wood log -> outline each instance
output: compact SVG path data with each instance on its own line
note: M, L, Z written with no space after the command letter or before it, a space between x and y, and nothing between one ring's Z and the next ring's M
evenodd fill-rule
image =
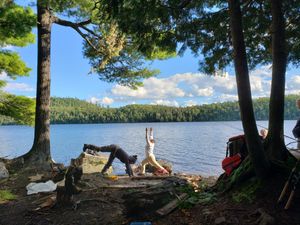
M188 197L188 194L186 193L181 194L177 199L175 199L167 204L163 207L157 210L156 213L161 216L167 215L168 214L173 210L178 207L179 203L184 200Z
M63 206L74 205L73 196L74 194L78 194L82 191L80 189L76 187L76 185L81 178L82 174L82 170L79 166L78 168L76 161L72 161L71 159L71 164L68 169L65 176L65 186L63 187L58 187L57 190L57 194L56 201L57 199L57 204Z

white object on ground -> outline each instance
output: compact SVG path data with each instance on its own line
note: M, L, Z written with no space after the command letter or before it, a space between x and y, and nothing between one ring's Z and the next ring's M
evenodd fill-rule
M27 195L35 194L41 192L51 192L55 190L56 190L57 186L52 180L50 180L44 183L33 183L35 182L29 183L26 187L27 191Z
M7 178L9 177L9 173L5 166L6 165L2 162L0 162L0 179Z

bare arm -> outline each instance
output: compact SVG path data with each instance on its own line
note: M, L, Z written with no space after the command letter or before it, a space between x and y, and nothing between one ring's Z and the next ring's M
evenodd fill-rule
M153 128L151 126L150 131L150 137L154 137L153 134Z
M150 145L150 141L148 135L148 129L146 127L146 142L149 146Z
M127 173L130 177L133 176L133 172L131 167L128 161L124 164L126 165L126 171Z

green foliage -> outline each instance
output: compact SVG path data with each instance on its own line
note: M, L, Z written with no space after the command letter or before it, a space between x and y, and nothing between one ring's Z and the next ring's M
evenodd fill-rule
M77 0L73 0L69 1L65 0L55 1L39 0L39 5L51 8L51 12L54 19L53 22L57 24L73 28L83 39L83 52L85 57L88 58L92 67L90 73L99 75L99 78L104 81L113 82L135 88L142 85L141 79L156 75L159 72L155 70L150 70L143 65L146 58L139 49L132 36L129 35L128 32L120 30L114 19L109 19L109 15L107 13L100 9L101 1ZM157 49L150 54L152 59L157 57L161 59L168 54L168 51L161 52ZM59 15L64 16L64 20L60 19Z
M17 198L17 196L10 192L12 191L9 190L0 190L0 203L2 203L6 202L10 200L13 200Z
M187 193L189 197L184 201L179 204L180 208L185 208L183 209L192 208L194 205L199 204L210 204L216 201L216 193L210 192L195 192L195 191L192 186L188 185L182 187L180 187L179 190L181 192Z
M105 45L105 46L102 50L96 51L89 45L85 44L84 54L89 59L92 66L92 72L98 73L101 80L109 82L115 82L119 84L135 88L142 85L140 80L144 78L148 78L157 74L160 71L154 70L149 70L143 66L143 56L137 52L132 50L127 50L127 47L120 46L119 51L114 48L110 48ZM112 49L116 50L113 54ZM109 49L108 53L104 51Z
M26 46L26 45L34 42L34 35L31 33L32 27L36 25L36 17L32 9L28 7L22 7L17 5L13 3L8 3L0 8L0 46L11 45L22 47Z
M0 51L0 72L1 72L5 71L11 78L16 79L17 76L26 75L28 75L31 69L25 66L27 65L21 60L20 56L16 53L15 53L8 51Z
M1 92L0 93L0 115L8 116L12 118L19 124L33 125L34 122L35 104L34 100L23 96L17 96Z
M36 23L36 18L33 11L28 7L24 8L13 3L13 1L7 1L5 5L0 5L0 47L5 47L9 45L23 47L29 44L34 42L34 36L31 32L32 28ZM6 72L10 77L14 79L19 76L29 75L30 70L22 60L21 60L19 55L9 50L4 50L0 48L0 72Z
M97 5L98 13L97 15L99 19L109 21L115 21L122 32L126 33L130 39L131 42L136 46L138 51L143 53L144 56L149 59L157 58L162 59L171 57L176 55L176 49L177 45L176 34L174 31L174 21L171 19L177 18L179 14L175 7L181 4L181 1L164 1L171 5L164 6L163 3L155 1L137 1L128 0L126 1L116 1L112 2L104 1L99 1L99 4ZM174 6L174 10L170 8Z
M157 1L140 1L134 0L116 1L112 2L102 0L99 4L102 13L99 17L107 15L116 20L121 30L130 34L139 45L139 50L145 53L146 55L151 56L156 47L163 49L168 49L168 52L175 52L178 47L180 56L188 47L197 56L201 54L203 57L199 58L199 67L201 71L210 74L214 74L214 72L225 68L233 62L233 51L231 43L228 7L227 1L223 0L215 1L179 1L175 0ZM242 1L241 5L243 17L243 28L246 46L248 65L252 68L258 65L267 64L272 62L271 47L271 34L270 30L271 20L270 1ZM289 54L288 61L298 66L300 61L300 50L299 39L300 35L299 22L299 14L300 2L296 0L290 1L283 1L283 8L286 21L286 35Z
M247 182L241 184L238 189L235 190L232 194L232 199L236 202L244 202L253 203L256 197L256 193L263 185L262 186L262 181L256 178L253 178Z
M217 103L206 105L187 107L173 107L158 105L130 105L119 108L109 108L89 103L88 102L73 98L51 98L51 106L52 110L50 119L52 124L75 123L106 123L129 122L178 122L201 121L229 121L240 120L240 116L238 102L231 102ZM257 120L268 120L268 116L269 98L260 98L254 100L254 106ZM299 112L295 106L295 102L300 96L296 95L287 95L285 102L285 119L297 119L299 116ZM9 124L13 121L2 118L2 121L0 118L0 124Z
M24 76L29 75L30 70L22 60L18 54L10 50L4 49L2 48L10 45L14 46L23 47L34 42L34 36L31 32L32 28L36 23L36 18L34 12L28 7L22 7L17 5L12 1L7 0L2 4L0 4L0 73L6 73L10 78L15 79L19 76ZM23 124L32 125L34 122L34 100L21 96L17 96L5 93L0 90L0 115L7 116L0 119L6 123L12 123L12 119L19 124ZM7 81L0 80L0 88L4 87ZM11 119L7 119L8 116Z

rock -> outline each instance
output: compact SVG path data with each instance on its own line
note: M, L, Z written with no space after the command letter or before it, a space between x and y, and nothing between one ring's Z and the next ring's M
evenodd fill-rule
M28 178L30 182L34 182L39 181L42 179L43 175L41 174L35 174L37 175L29 176Z
M219 224L224 224L226 221L225 217L221 216L223 217L220 217L216 218L214 224L218 225Z
M171 174L172 172L172 164L169 162L168 161L159 159L159 160L156 161L163 167ZM146 172L153 173L156 171L156 168L153 166L149 164L147 164L146 167Z
M93 155L85 153L83 153L76 159L79 161L80 161L83 172L83 174L96 173L100 173L107 162L109 157L103 154ZM107 171L108 174L112 173L112 167L110 167Z
M9 177L9 173L5 166L6 165L2 162L0 162L0 179L8 178Z
M211 215L214 213L212 212L208 209L207 210L206 208L202 210L202 214L205 215Z

